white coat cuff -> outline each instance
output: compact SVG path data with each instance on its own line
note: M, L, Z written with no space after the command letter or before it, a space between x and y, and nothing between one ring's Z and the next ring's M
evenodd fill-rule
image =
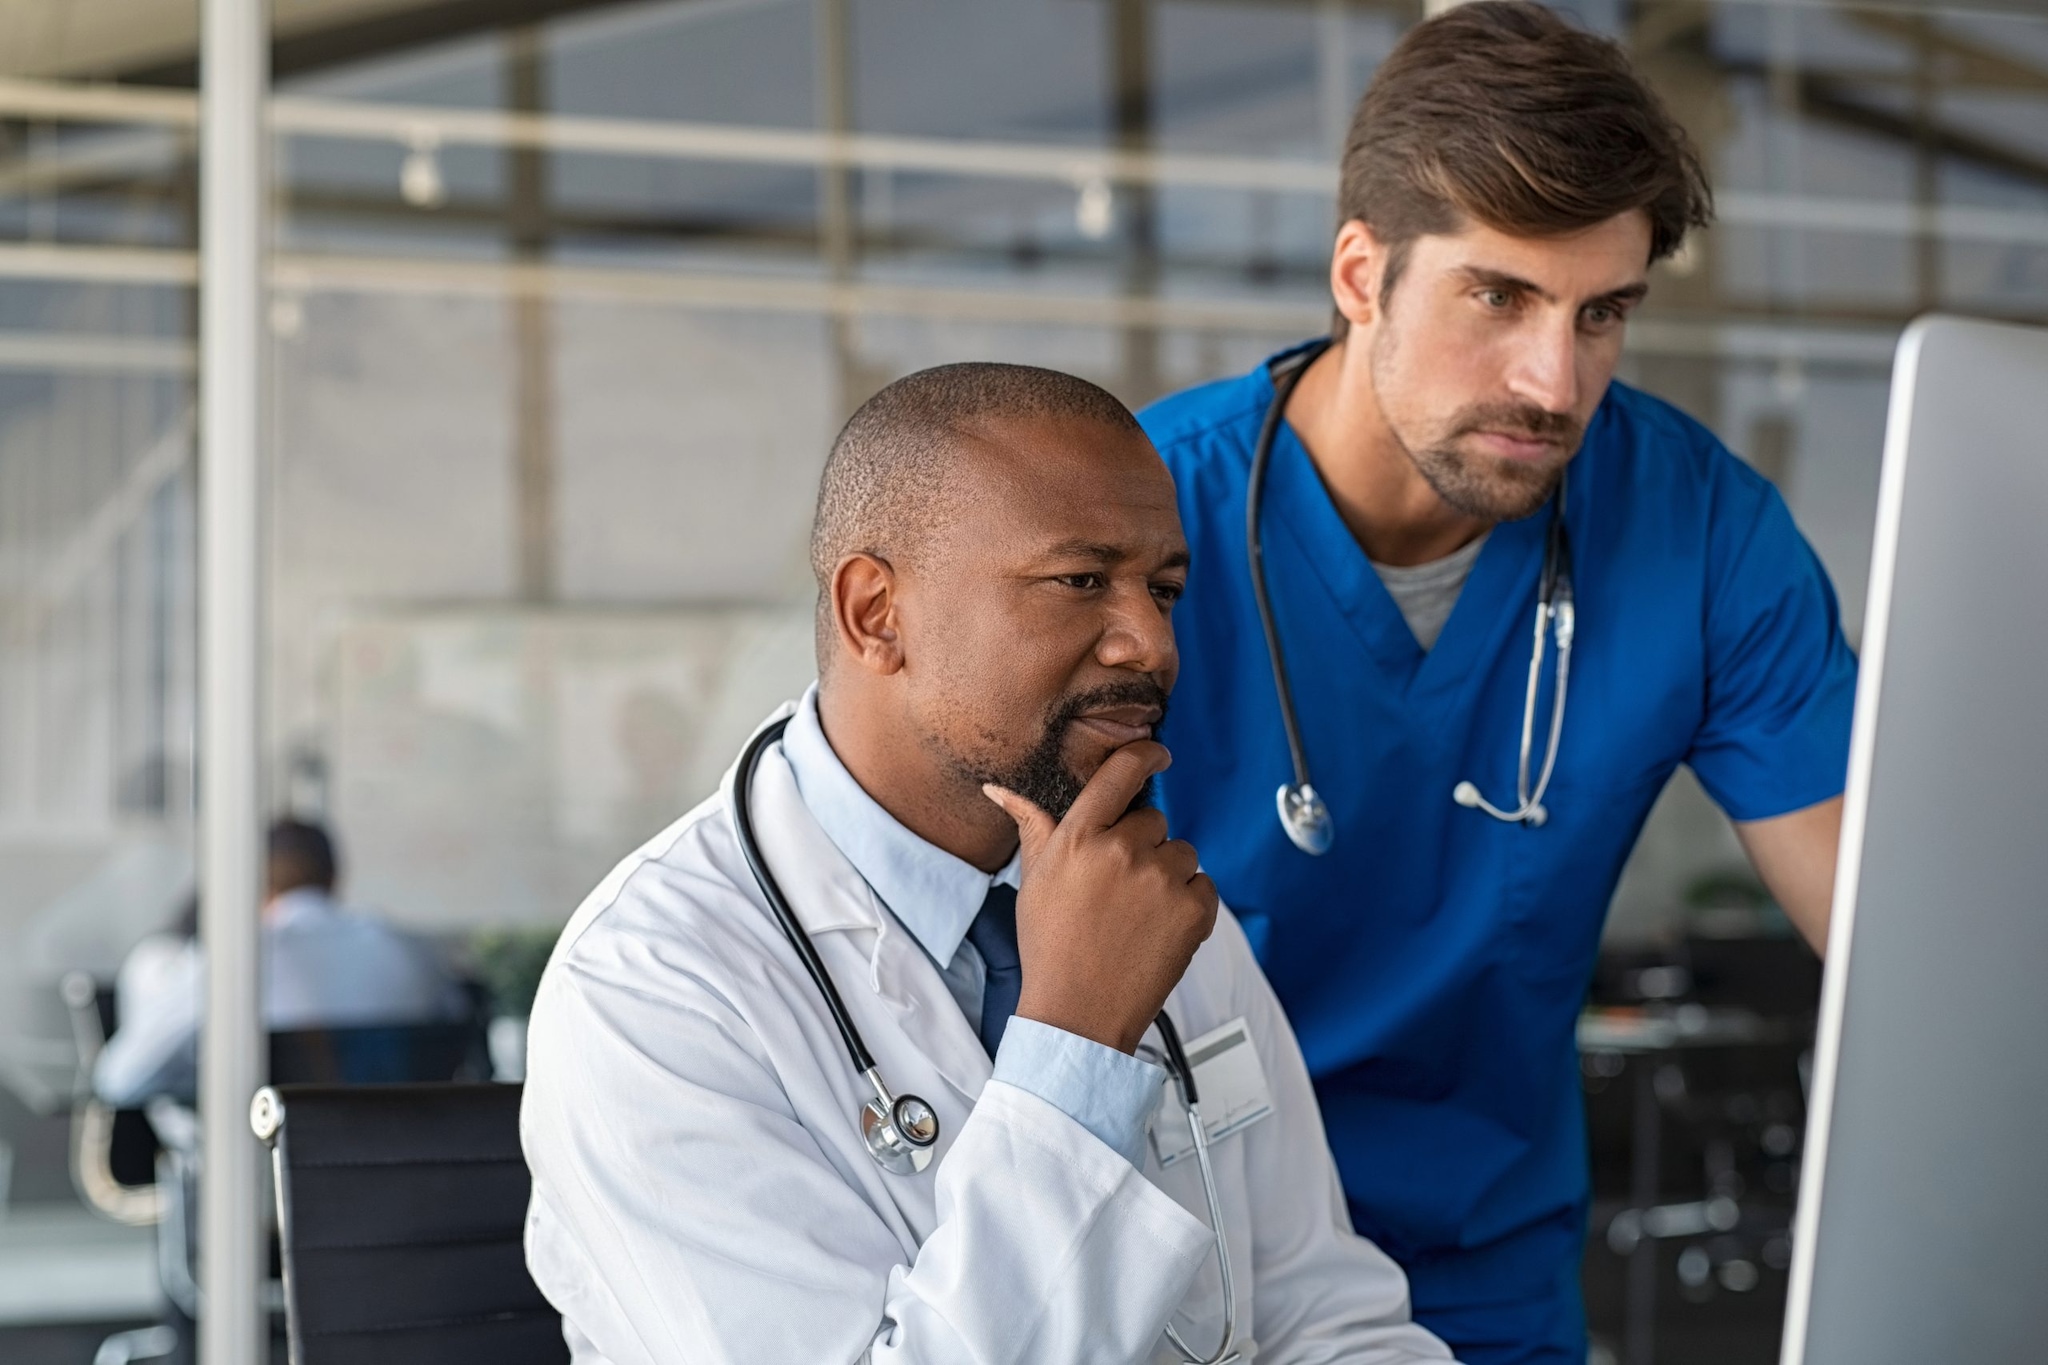
M1165 1077L1164 1069L1094 1041L1028 1018L1012 1017L1006 1027L994 1063L993 1077L1034 1095L1058 1109L1136 1167L1141 1165L1147 1120L1156 1107Z

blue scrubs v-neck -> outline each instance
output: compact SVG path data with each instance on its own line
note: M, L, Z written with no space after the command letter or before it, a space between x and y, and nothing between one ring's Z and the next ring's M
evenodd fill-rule
M1616 880L1653 801L1682 761L1737 820L1789 813L1842 791L1854 673L1830 584L1773 488L1676 409L1618 383L1610 388L1572 465L1566 516L1573 543L1579 630L1567 711L1545 827L1506 825L1452 803L1452 787L1469 777L1496 803L1511 799L1547 510L1494 528L1432 651L1419 646L1288 425L1275 438L1262 520L1268 581L1315 783L1333 812L1337 842L1321 859L1294 850L1275 819L1274 790L1292 771L1244 559L1245 484L1254 440L1273 391L1266 367L1165 400L1140 416L1173 473L1193 557L1187 592L1174 614L1183 667L1162 737L1175 755L1160 792L1176 836L1191 840L1246 930L1294 1025L1313 1075L1355 1225L1408 1269L1417 1317L1476 1362L1584 1358L1576 1272L1583 1245L1587 1170L1573 1031ZM1546 662L1537 716L1547 722L1554 674Z

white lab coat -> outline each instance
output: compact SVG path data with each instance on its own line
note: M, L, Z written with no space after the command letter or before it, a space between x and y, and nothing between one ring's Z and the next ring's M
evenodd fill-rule
M534 1180L525 1241L533 1277L561 1312L578 1365L814 1365L871 1360L877 1365L1102 1364L1177 1360L1160 1335L1169 1315L1195 1350L1209 1350L1221 1328L1220 1285L1195 1162L1135 1167L1052 1104L991 1077L991 1061L932 963L810 817L778 745L762 756L752 805L762 849L893 1090L926 1098L943 1123L935 1161L915 1177L883 1173L864 1148L854 1117L866 1096L819 994L777 926L742 857L728 812L733 782L620 865L580 907L558 944L533 1010L521 1135ZM1245 1016L1272 1091L1276 1113L1215 1145L1214 1162L1234 1257L1243 1358L1273 1365L1392 1365L1449 1359L1447 1348L1410 1320L1404 1273L1351 1230L1306 1070L1293 1036L1235 921L1226 911L1167 1005L1185 1038Z

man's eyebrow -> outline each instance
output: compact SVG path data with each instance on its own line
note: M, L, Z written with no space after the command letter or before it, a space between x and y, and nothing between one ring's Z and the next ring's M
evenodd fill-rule
M1501 270L1479 266L1464 266L1460 271L1470 284L1476 287L1500 289L1534 296L1546 302L1554 302L1554 296L1533 282ZM1630 304L1641 300L1648 292L1648 282L1639 280L1594 297L1588 304Z
M1043 557L1050 559L1083 559L1116 562L1129 557L1127 551L1114 545L1077 538L1056 542L1043 550Z
M1470 284L1477 287L1501 289L1517 293L1533 295L1547 302L1553 301L1553 296L1533 282L1500 270L1487 267L1467 265L1460 268L1460 272Z
M1121 563L1136 557L1136 551L1106 543L1077 538L1057 542L1043 551L1043 558L1051 560L1076 559L1107 563ZM1183 548L1170 553L1158 566L1164 569L1185 568L1191 563L1189 551Z
M1649 288L1648 281L1636 281L1590 300L1589 303L1614 305L1631 304L1638 302L1647 295Z

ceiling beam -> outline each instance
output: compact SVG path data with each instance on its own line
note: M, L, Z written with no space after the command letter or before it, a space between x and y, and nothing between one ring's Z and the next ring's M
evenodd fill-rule
M299 30L272 38L271 63L275 77L279 80L485 33L542 22L575 13L616 6L627 0L441 0L401 10L345 21L312 30ZM197 88L197 56L113 73L114 80L135 84Z

